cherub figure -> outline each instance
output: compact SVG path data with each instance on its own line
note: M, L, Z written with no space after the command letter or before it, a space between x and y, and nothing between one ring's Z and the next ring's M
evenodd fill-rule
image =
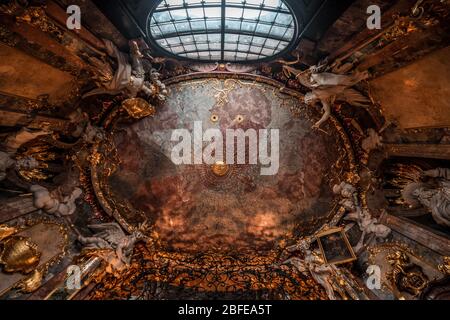
M43 209L45 212L59 216L68 216L73 214L76 209L76 205L75 201L80 197L82 193L81 189L77 187L73 188L69 194L63 194L58 188L53 191L50 191L46 188L42 186L38 185L32 185L29 190L33 193L34 199L34 206L38 209Z

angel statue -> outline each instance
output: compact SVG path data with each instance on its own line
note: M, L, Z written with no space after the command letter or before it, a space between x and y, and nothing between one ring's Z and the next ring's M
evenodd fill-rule
M298 271L306 275L311 275L315 281L325 289L327 295L330 300L337 300L334 292L333 281L332 277L334 276L336 267L332 265L325 264L319 252L310 250L310 240L306 239L302 239L294 248L304 253L304 259L297 257L292 257L283 262L282 264L290 264L294 266ZM290 250L295 249L292 247L287 249Z
M131 257L134 246L138 241L148 239L141 231L133 231L130 235L126 235L118 223L112 222L93 225L87 225L91 230L95 232L93 236L89 237L79 236L78 241L85 246L82 250L91 250L98 251L97 255L104 259L108 263L107 272L120 271L130 264ZM139 228L142 229L143 225Z
M386 239L389 235L391 233L391 229L383 224L379 223L377 219L372 217L368 209L361 209L358 205L354 211L347 214L344 220L348 220L356 222L356 223L362 232L361 236L357 244L354 248L354 252L358 252L364 247L366 238L369 235L373 235L377 239Z
M130 54L122 53L110 40L104 40L105 46L108 54L117 60L117 68L113 77L102 83L102 88L95 89L82 96L86 97L99 94L109 94L113 95L121 93L126 95L129 99L136 97L138 93L142 92L146 95L160 99L167 94L165 87L161 87L162 83L158 83L159 77L155 69L151 68L146 71L144 59L148 59L140 52L137 42L133 40L129 42L130 48ZM149 77L150 81L146 80L146 73L149 73Z
M313 125L313 128L318 128L331 116L331 107L335 101L341 101L356 106L365 106L371 103L369 99L351 87L368 78L368 72L357 72L352 75L342 75L322 71L325 69L325 65L312 66L308 69L304 71L298 70L284 63L283 66L283 71L288 78L293 75L302 85L311 90L305 95L304 100L306 104L313 105L319 102L322 104L323 114L320 120Z
M410 182L402 191L402 196L406 203L411 207L415 207L422 205L430 211L433 219L439 224L445 227L450 227L450 169L446 168L435 168L437 169L427 170L422 173L423 180L427 179L427 182Z
M384 239L388 237L391 232L390 228L378 222L378 219L372 217L368 209L361 206L358 201L356 188L352 185L346 182L342 182L338 185L334 185L333 190L334 193L341 196L342 198L339 203L346 211L347 213L343 220L355 222L358 226L362 233L357 245L353 248L355 252L359 252L364 247L367 236L371 235L377 239Z

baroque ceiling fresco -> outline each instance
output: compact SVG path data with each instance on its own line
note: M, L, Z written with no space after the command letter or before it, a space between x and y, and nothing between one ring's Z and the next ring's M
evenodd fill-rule
M448 106L450 71L450 2L445 0L349 1L236 0L96 1L2 1L0 5L0 273L0 300L92 300L115 299L129 300L238 299L255 300L437 300L450 298L450 114ZM204 161L207 153L213 161Z

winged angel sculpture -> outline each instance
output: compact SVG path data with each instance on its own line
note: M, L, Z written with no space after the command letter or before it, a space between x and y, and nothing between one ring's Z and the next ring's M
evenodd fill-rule
M290 66L291 63L280 61L283 65L283 72L288 77L295 76L296 80L311 91L306 94L304 98L306 104L313 105L319 102L322 104L323 114L321 119L314 124L313 128L319 128L323 123L327 121L331 114L331 106L337 101L342 101L354 106L367 106L371 101L366 97L351 87L368 78L368 72L357 72L351 75L346 75L336 74L328 72L324 72L325 66L323 65L313 66L303 72Z
M89 237L79 236L78 241L84 245L83 251L92 251L96 255L100 257L108 263L107 272L120 271L130 264L131 257L134 246L138 241L148 239L141 231L133 231L130 235L126 235L118 223L113 222L91 225L87 225L94 233L94 235Z

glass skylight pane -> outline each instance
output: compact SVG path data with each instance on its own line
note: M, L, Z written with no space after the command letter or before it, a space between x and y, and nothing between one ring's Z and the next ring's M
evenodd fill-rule
M294 30L295 29L291 28L287 30L284 36L284 39L289 40L291 40L293 38L294 34Z
M224 50L233 51L235 51L237 48L237 44L235 43L225 43L225 45Z
M240 44L238 44L238 49L239 51L243 51L246 52L250 50L250 45Z
M269 47L276 48L279 42L278 40L268 39L267 38L265 45L265 47Z
M259 58L259 55L255 54L250 54L252 53L248 54L247 59L251 60L255 60Z
M242 17L243 9L241 8L230 7L226 7L226 18L240 18Z
M180 38L178 37L171 37L173 38L168 38L166 39L169 45L175 45L180 44Z
M151 27L151 32L154 36L159 37L157 36L161 35L161 33L159 27L155 26L153 27Z
M229 52L225 51L224 54L224 59L230 61L234 61L235 59L235 53L233 52Z
M203 8L191 8L187 10L189 15L189 17L194 18L204 18Z
M250 9L245 9L244 12L244 17L245 19L254 20L258 19L260 12L260 10Z
M279 13L276 19L276 23L288 26L292 23L293 20L292 15L289 14Z
M283 36L287 29L284 27L273 26L271 30L270 35L274 36L278 38L284 37Z
M205 34L196 34L195 36L194 34L194 38L197 43L202 42L206 42L207 40L207 35Z
M180 36L180 39L183 44L190 44L194 42L194 40L192 36Z
M219 7L206 7L204 8L205 12L205 16L208 18L218 17L217 18L221 17L221 8Z
M266 55L264 56L268 56L273 55L274 51L273 49L265 48L263 50L262 48L261 54Z
M261 13L259 20L272 23L273 22L275 21L277 14L276 12L271 11L267 11L263 10Z
M191 24L192 30L204 30L205 28L205 24L204 20L199 20L195 21L191 21Z
M170 11L171 14L173 19L178 21L181 20L186 20L187 16L186 11L185 9L181 9L179 10L174 10Z
M252 22L243 22L242 25L241 30L243 31L250 32L254 32L254 31L256 27L256 23Z
M237 20L226 20L226 29L229 30L234 30L239 31L241 27L241 21Z
M201 51L206 50L208 50L208 44L197 44L197 49Z
M219 43L220 45L221 39L221 35L219 34L209 34L208 36L210 43Z
M198 53L196 52L192 52L194 53L187 53L186 56L190 58L198 58Z
M159 26L163 34L166 34L175 33L176 31L174 24L171 23L162 25Z
M161 23L165 22L170 21L170 16L168 11L163 11L165 12L156 12L153 14L153 18L159 23Z
M259 23L256 28L256 32L262 34L268 34L270 30L271 26L272 25Z
M239 38L239 35L237 34L232 34L226 33L225 36L225 42L237 42Z
M252 43L253 44L255 44L260 46L263 45L266 39L267 38L259 37L255 36L254 38L253 36Z
M218 42L213 42L209 43L210 48L213 50L220 50L221 48L221 42L217 41Z
M176 46L174 47L170 47L170 49L171 49L173 53L177 53L184 52L184 50L183 46Z
M177 31L180 33L185 32L191 30L191 28L189 22L185 21L187 22L177 22L175 23Z
M196 46L194 45L184 45L185 51L196 51Z
M278 0L264 0L264 6L267 7L276 8L280 6L280 1Z
M208 20L210 19L206 20L207 28L209 30L213 30L215 31L220 29L221 25L221 21L219 20Z
M179 6L183 3L179 0L166 0L164 1L163 1L159 7L163 7L164 6L164 2L168 4L170 6Z
M252 36L246 35L241 35L239 41L241 43L246 44L250 44L252 39Z

